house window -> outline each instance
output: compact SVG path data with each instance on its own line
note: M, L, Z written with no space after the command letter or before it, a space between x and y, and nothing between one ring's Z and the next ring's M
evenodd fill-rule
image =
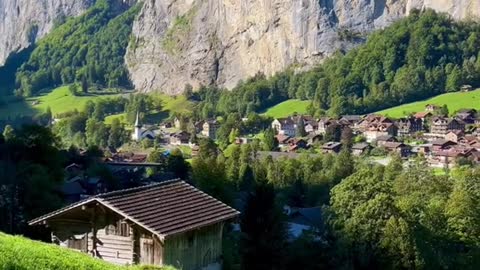
M108 235L114 235L127 237L130 236L130 228L128 224L124 221L120 220L115 223L116 224L111 224L106 227L105 230L105 234Z

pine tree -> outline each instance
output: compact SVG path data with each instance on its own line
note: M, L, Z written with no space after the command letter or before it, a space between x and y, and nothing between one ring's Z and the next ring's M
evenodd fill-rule
M242 269L248 270L263 269L284 269L284 263L287 234L287 229L281 209L276 205L275 198L275 193L272 186L261 180L258 182L254 193L250 194L241 221L242 238L241 241L241 255Z

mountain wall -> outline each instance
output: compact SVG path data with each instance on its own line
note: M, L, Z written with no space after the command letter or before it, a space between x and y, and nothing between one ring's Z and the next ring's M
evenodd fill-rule
M362 42L367 33L386 26L397 19L407 15L412 8L431 8L451 14L454 18L459 19L480 15L480 0L272 0L147 0L135 23L133 31L135 42L131 45L126 57L133 82L137 89L145 92L157 90L172 94L180 93L187 82L195 86L214 83L229 88L234 87L238 81L260 72L270 75L291 65L308 66L319 61L338 50L347 50Z
M239 81L260 72L270 75L292 65L301 68L307 68L338 50L348 50L363 42L369 32L387 26L394 21L407 15L410 9L431 8L448 13L456 19L472 18L480 15L480 0L144 0L143 8L134 24L132 36L128 51L125 57L132 80L137 89L144 92L161 91L171 94L181 93L186 83L194 86L214 84L229 88L234 87ZM55 24L70 16L77 16L94 4L96 0L0 0L0 67L4 64L9 55L26 48L49 32ZM136 2L129 0L119 0L126 2Z
M80 15L96 1L94 0L0 0L0 67L4 64L9 55L12 53L18 52L28 47L33 43L48 33L53 27L56 22L60 23L67 17Z

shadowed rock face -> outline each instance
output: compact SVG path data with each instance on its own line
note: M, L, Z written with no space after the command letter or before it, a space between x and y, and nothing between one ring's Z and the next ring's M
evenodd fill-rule
M96 1L92 0L0 0L0 66L4 64L6 60L11 53L17 52L28 47L33 43L48 33L53 28L55 21L60 21L64 18L71 16L77 16L81 14Z
M155 0L147 1L134 25L133 34L137 42L130 47L126 57L133 82L137 89L145 92L159 90L173 95L182 91L186 82L195 86L215 83L228 88L235 86L238 81L260 72L270 75L292 64L307 67L319 61L338 50L347 50L360 43L368 32L387 26L392 22L408 14L411 9L433 8L450 14L457 19L480 14L480 0L293 0Z

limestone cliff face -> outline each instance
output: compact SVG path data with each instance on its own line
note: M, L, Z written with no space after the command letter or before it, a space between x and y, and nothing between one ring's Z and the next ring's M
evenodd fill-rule
M27 47L50 31L54 25L55 21L61 20L62 17L76 16L82 13L96 1L92 0L0 0L0 66L2 66L7 58L11 53L18 52Z
M388 25L392 22L408 14L411 9L433 8L440 11L449 13L455 18L459 19L480 14L480 0L308 0L150 0L145 2L144 7L134 25L133 33L136 41L130 47L126 58L134 85L141 91L161 91L172 94L181 92L185 84L189 83L195 86L214 83L229 88L235 86L238 81L260 72L270 75L292 64L308 66L319 61L339 49L346 50L363 41L364 34Z

